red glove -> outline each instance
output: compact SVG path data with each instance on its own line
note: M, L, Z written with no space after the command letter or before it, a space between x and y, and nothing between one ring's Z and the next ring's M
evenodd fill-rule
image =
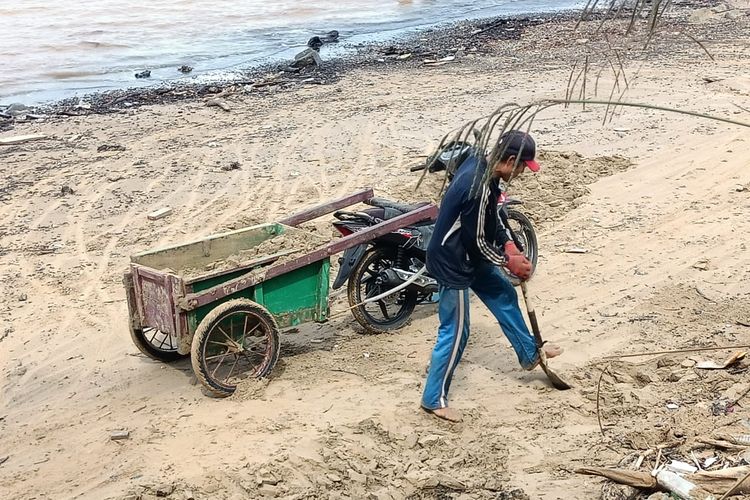
M510 272L525 282L531 276L532 266L529 260L519 252L516 254L506 254L507 258L507 262L505 266Z
M522 254L518 249L514 242L515 241L510 240L505 243L504 247L504 251L506 255L510 256L511 255L522 255Z

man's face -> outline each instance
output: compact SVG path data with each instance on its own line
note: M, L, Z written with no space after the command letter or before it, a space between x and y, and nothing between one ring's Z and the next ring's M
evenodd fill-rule
M502 181L508 182L521 174L525 168L525 163L519 160L516 166L516 156L512 156L504 161L500 161L496 163L494 170L496 176L504 180Z

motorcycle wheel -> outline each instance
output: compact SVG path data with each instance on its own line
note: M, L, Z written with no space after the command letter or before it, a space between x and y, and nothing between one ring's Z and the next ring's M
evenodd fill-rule
M361 303L369 297L374 297L387 291L393 287L380 282L379 278L382 270L394 267L395 250L388 248L371 248L363 257L352 273L348 281L347 292L349 303L356 321L365 328L368 333L381 333L398 329L402 327L409 321L418 301L418 293L412 290L404 289L375 302L354 306Z
M523 252L532 265L531 276L535 273L538 256L538 244L534 228L527 216L520 212L512 209L507 210L508 220L512 230L520 240L524 248ZM500 267L514 286L520 285L521 281L504 267Z

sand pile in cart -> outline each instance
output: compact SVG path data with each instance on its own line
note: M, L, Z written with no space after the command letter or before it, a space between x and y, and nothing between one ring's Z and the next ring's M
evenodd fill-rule
M274 255L280 255L277 259L270 263L263 264L263 266L278 265L288 262L324 245L328 241L322 236L313 232L290 228L286 232L274 236L251 248L237 252L224 258L213 261L200 268L190 267L178 270L179 274L188 279L193 279L209 273L213 274L233 271L242 268L252 269L254 261Z

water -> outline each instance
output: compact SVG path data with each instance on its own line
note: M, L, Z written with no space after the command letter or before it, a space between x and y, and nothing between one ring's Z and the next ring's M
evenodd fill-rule
M0 12L0 102L38 103L108 89L148 85L185 77L175 69L184 63L195 68L190 78L210 79L232 69L291 57L304 47L310 36L335 29L340 31L340 42L359 42L401 34L427 25L469 18L560 10L579 6L583 2L572 0L319 0L310 1L274 0L1 0ZM149 68L153 76L148 80L135 80L134 73Z

